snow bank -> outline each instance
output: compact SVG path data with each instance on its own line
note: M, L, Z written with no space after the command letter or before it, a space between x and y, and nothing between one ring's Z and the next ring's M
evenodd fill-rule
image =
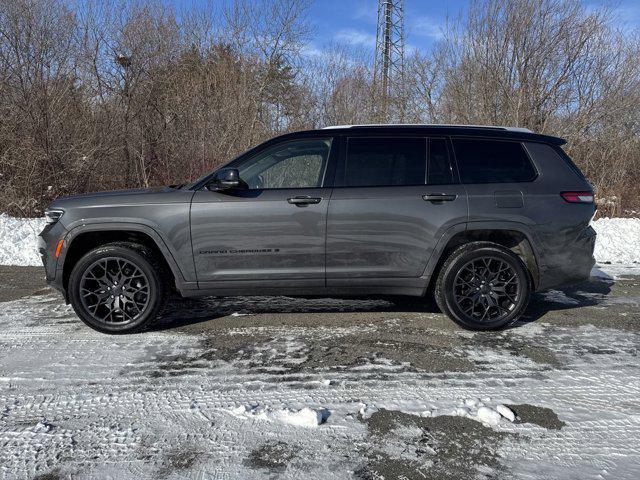
M602 218L591 223L598 234L595 252L595 256L599 264L627 265L640 264L640 218ZM36 249L36 237L45 225L44 219L24 219L11 217L0 213L0 264L7 265L42 265Z
M11 217L4 214L0 214L0 264L5 265L20 265L24 266L33 265L38 266L42 265L37 249L37 236L46 224L44 218L28 219Z
M596 243L595 254L598 263L625 264L629 264L640 263L640 218L603 218L595 221L591 224L598 234Z

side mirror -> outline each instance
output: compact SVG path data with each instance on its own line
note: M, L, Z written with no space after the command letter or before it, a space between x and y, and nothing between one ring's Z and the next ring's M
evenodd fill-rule
M212 180L207 186L208 189L214 191L227 190L237 188L240 186L240 179L238 170L234 168L229 168L227 169L223 169L216 173Z

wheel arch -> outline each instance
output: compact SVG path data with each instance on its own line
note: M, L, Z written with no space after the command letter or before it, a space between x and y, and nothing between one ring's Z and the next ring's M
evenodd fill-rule
M88 225L84 227L78 227L70 231L65 238L64 257L58 260L62 267L62 281L64 292L68 291L69 278L73 267L81 257L94 248L106 244L116 242L130 242L143 245L148 248L171 274L170 280L172 289L179 288L185 281L183 274L169 249L160 236L151 228L143 225L127 223L128 224L108 224Z
M477 224L468 223L465 229L457 229L446 232L438 246L440 247L438 254L433 256L425 273L431 279L435 279L440 269L451 252L463 244L478 241L487 241L501 245L511 250L520 257L530 273L534 291L538 288L540 281L540 271L539 258L532 235L524 225L516 224L494 224L490 222L477 222Z

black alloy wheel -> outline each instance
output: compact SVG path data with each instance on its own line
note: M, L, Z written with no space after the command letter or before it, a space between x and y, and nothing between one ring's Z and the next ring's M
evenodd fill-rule
M84 307L96 321L107 323L124 323L133 322L139 318L148 307L150 295L149 279L135 264L121 257L106 257L96 261L87 268L82 275L80 286L80 296Z
M81 320L94 329L106 333L130 333L142 330L155 320L163 308L167 294L167 290L163 267L148 248L142 245L128 242L119 242L104 245L91 250L78 261L71 272L68 287L69 300Z
M454 278L454 299L458 307L468 316L476 321L499 321L510 315L516 307L521 292L520 281L518 275L512 266L502 259L492 256L482 256L469 262L460 269Z
M501 328L517 321L524 312L529 301L532 285L531 276L525 264L519 256L504 246L490 242L471 242L456 249L446 259L439 272L434 291L436 301L441 310L463 327L475 330L489 330Z

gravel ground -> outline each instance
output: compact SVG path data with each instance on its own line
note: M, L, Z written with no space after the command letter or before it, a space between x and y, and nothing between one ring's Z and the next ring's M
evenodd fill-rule
M425 300L405 298L344 299L260 297L190 300L172 299L160 322L150 332L116 337L98 334L82 324L57 294L45 286L39 267L0 267L0 409L0 475L9 478L52 478L110 476L114 478L368 478L638 478L640 474L640 393L638 351L640 344L640 276L615 281L596 279L573 288L534 295L524 320L502 332L474 333L460 329ZM480 406L495 407L504 404L517 416L513 423L503 418L494 424L481 417ZM298 426L279 414L305 408L319 412L317 424Z

